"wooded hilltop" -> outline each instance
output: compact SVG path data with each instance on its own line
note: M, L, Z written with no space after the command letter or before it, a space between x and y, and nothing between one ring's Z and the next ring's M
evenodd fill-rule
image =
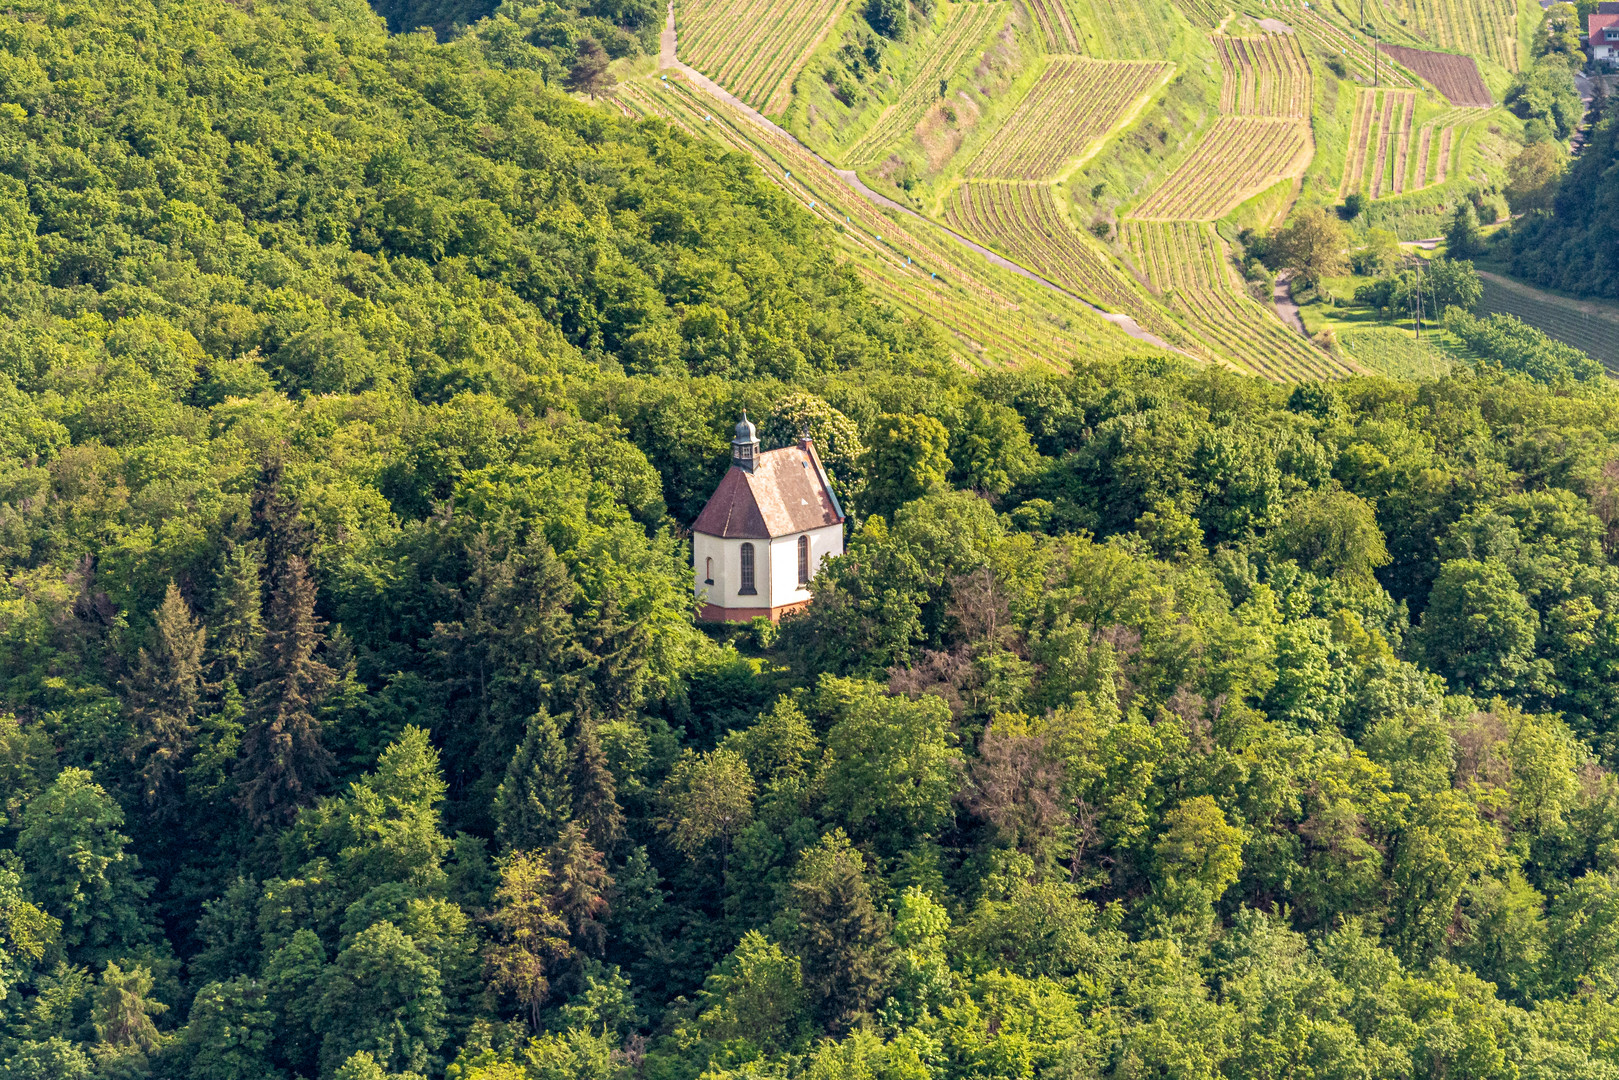
M983 1080L1006 1077L1616 1080L1619 1060L1619 393L1558 365L1482 361L1423 383L1367 378L1283 386L1171 359L1053 356L1051 370L966 374L933 329L874 299L819 225L737 155L565 94L568 58L585 38L615 56L653 48L661 10L514 2L452 40L399 32L359 2L17 0L0 19L0 1079ZM729 465L731 429L745 408L770 449L808 426L849 513L848 553L824 566L803 615L724 628L696 623L687 529Z

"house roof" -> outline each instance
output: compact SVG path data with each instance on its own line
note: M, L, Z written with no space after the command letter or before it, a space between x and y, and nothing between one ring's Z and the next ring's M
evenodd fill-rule
M1588 16L1588 35L1594 43L1597 39L1599 31L1619 25L1619 13L1594 13Z
M796 445L760 454L751 473L735 465L728 471L692 526L694 532L725 538L767 539L843 523L844 516L813 446Z

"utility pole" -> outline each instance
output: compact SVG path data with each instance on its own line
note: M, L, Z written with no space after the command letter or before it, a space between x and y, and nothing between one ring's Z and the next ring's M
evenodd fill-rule
M1417 341L1420 341L1422 306L1421 270L1422 260L1419 254L1416 269L1415 311L1414 324L1414 329Z

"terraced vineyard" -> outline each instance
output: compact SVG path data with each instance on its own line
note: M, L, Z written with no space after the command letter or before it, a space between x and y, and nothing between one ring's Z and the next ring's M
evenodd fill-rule
M662 118L700 139L708 139L752 158L769 178L812 213L836 229L840 251L874 291L913 316L925 316L953 339L959 359L972 366L1023 365L1062 366L1077 355L1120 355L1128 341L1077 304L1031 286L1023 298L1006 288L1019 279L992 267L937 228L917 219L894 220L852 190L827 166L792 139L759 126L721 102L701 94L676 77L662 83L635 81L621 84L617 95L638 114Z
M677 11L679 57L750 105L768 114L776 114L786 108L794 79L848 0L757 0L740 12L734 0L683 0Z
M1221 116L1188 158L1129 216L1142 221L1196 220L1211 221L1220 218L1245 200L1301 169L1311 149L1307 122L1269 118Z
M1484 83L1472 56L1460 56L1386 44L1380 44L1381 50L1436 87L1452 105L1488 108L1493 105L1493 97Z
M1065 164L1079 156L1092 142L1108 133L1172 65L1162 61L1101 61L1072 56L1052 58L1041 76L994 137L966 167L968 178L1047 179L1057 174Z
M937 88L941 81L947 80L995 27L1003 24L1010 10L1010 3L975 0L971 2L949 4L946 24L929 53L894 103L887 108L869 130L848 148L846 156L853 165L862 166L875 162L890 145L909 134L926 115L929 108L938 97Z
M1165 304L1184 317L1193 335L1255 374L1281 381L1334 377L1352 373L1350 367L1309 345L1302 337L1284 327L1274 314L1240 291L1233 280L1224 247L1211 225L1187 222L1157 223L1126 221L1120 223L1120 237L1136 259L1143 274L1161 291Z
M1415 93L1389 91L1384 93L1381 117L1368 189L1373 198L1391 193L1393 185L1388 166L1391 149L1391 137L1415 103Z
M1353 192L1362 192L1369 141L1376 111L1377 95L1373 91L1362 90L1357 92L1345 160L1344 172L1338 193L1340 199Z
M1180 0L1178 5L1192 23L1207 29L1217 27L1224 19L1229 9L1222 0Z
M1402 194L1406 190L1410 161L1411 138L1416 104L1415 93L1400 96L1398 111L1401 117L1400 121L1396 126L1395 146L1392 164L1392 176L1389 184L1378 185L1378 194Z
M1411 190L1442 183L1455 171L1460 147L1459 134L1468 124L1487 111L1480 109L1453 109L1441 114L1424 124L1419 134L1419 146L1416 163L1411 179Z
M1373 0L1398 24L1438 48L1462 54L1464 58L1483 55L1514 72L1519 69L1520 61L1517 31L1517 9L1514 0ZM1428 79L1427 73L1418 71L1419 75Z
M1223 73L1220 110L1225 114L1295 118L1308 118L1311 101L1311 89L1308 63L1293 34L1276 33L1255 37L1231 37L1217 34L1212 36Z
M1076 5L1087 5L1091 15L1089 23L1098 37L1090 51L1100 57L1123 59L1146 59L1161 58L1170 54L1174 33L1173 17L1165 0L1075 0Z
M1271 9L1277 17L1311 40L1326 53L1339 55L1344 61L1351 76L1362 82L1404 88L1413 88L1418 84L1405 73L1395 68L1387 60L1376 56L1366 38L1355 34L1319 14L1307 0L1260 0L1261 4Z
M1443 182L1455 171L1460 131L1488 110L1476 109L1452 109L1431 118L1418 128L1413 128L1417 96L1410 91L1360 89L1357 93L1339 198L1355 191L1375 199L1411 192Z
M1049 186L998 181L967 183L956 191L946 211L946 221L959 232L995 246L1013 260L1034 269L1061 286L1103 308L1132 315L1139 324L1160 337L1183 348L1188 344L1185 332L1140 291L1134 280L1078 233L1061 217Z
M1057 53L1077 53L1081 51L1082 44L1071 15L1064 0L1028 0L1028 5L1042 34L1047 51Z

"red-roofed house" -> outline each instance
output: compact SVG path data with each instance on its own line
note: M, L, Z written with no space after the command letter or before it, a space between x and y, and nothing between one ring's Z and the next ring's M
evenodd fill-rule
M795 445L760 454L756 429L745 414L734 430L732 465L692 526L695 590L703 605L699 617L706 621L740 622L764 615L773 621L810 603L809 584L823 559L842 554L844 514L807 431Z
M1594 13L1588 16L1588 40L1593 60L1603 60L1612 61L1619 60L1619 13Z

